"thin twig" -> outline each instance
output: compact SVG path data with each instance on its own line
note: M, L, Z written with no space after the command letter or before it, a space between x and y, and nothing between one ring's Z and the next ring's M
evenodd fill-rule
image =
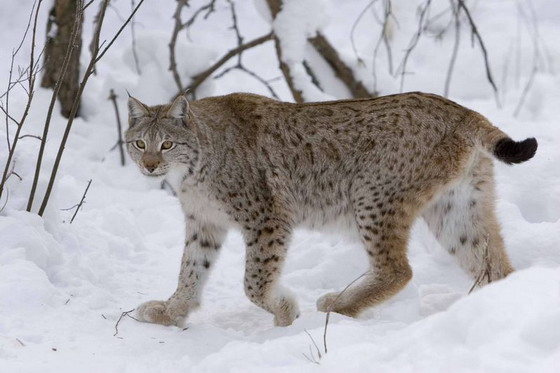
M539 38L540 38L537 19L534 10L529 3L529 9L532 13L530 19L521 8L518 8L522 19L526 23L528 28L532 34L531 36L533 49L533 63L530 75L525 85L515 110L513 116L517 117L521 111L527 96L534 82L535 77L539 70L539 65L541 61L541 55L539 45Z
M136 47L136 37L135 28L136 22L132 18L130 25L131 30L132 46L132 52L135 65L138 74L140 75L142 74L139 62L139 60ZM131 10L133 10L135 6L135 0L131 0Z
M177 193L172 185L165 179L161 182L160 188L163 190L166 190L170 192L173 196L177 196Z
M92 179L90 179L80 201L76 206L76 209L70 221L70 224L72 224L78 212L81 208L85 200L87 193L92 182Z
M484 244L483 261L485 265L481 268L480 272L474 282L472 286L468 292L468 294L471 294L473 290L477 287L481 286L485 278L488 280L488 283L492 282L491 273L492 269L489 260L489 236L487 235L483 244ZM479 248L476 246L475 250Z
M104 18L104 13L106 9L107 5L101 1L100 7L98 12L94 18L93 25L94 23L94 29L101 29ZM99 49L100 37L100 33L94 33L89 47L92 57ZM97 73L94 67L93 74L96 75Z
M6 206L9 199L9 190L10 189L6 188L6 201L5 199L3 206L2 204L2 208L0 208L0 214L3 211Z
M392 51L389 40L388 35L389 20L394 18L392 12L392 5L391 0L383 0L384 10L384 14L383 21L381 24L381 30L374 49L373 58L373 70L372 70L374 82L374 90L377 91L377 74L376 63L377 57L381 44L385 45L387 53L388 70L390 75L393 75L393 62Z
M121 26L120 28L110 41L110 42L105 45L105 41L102 45L104 47L95 59L93 64L95 64L101 60L101 59L107 52L113 44L118 38L122 32L131 21L142 4L143 4L144 0L140 0L138 4L134 9L126 20Z
M312 350L311 351L311 346L309 347L310 351L311 358L307 358L314 363L319 364L319 362L322 358L322 355L318 346L311 334L305 329L304 330L304 331L308 336L312 342L318 356L318 359L315 359L315 357ZM307 357L305 354L303 355Z
M356 29L361 20L366 13L373 5L377 0L371 0L362 10L358 16L355 20L352 26L350 33L350 38L352 49L357 60L359 64L363 66L364 62L362 58L360 57L357 49L355 40L354 35Z
M324 89L323 89L319 80L317 76L311 67L308 61L304 60L302 63L304 69L308 75L311 79L312 84L314 84L320 91L324 92Z
M12 171L11 174L12 175L16 176L20 181L23 181L22 177L16 172L14 171Z
M238 47L243 44L244 39L241 34L238 26L237 15L235 8L235 3L231 0L227 0L227 1L230 6L231 17L232 19L232 24L231 28L233 29L236 36L237 44ZM242 65L242 52L238 54L238 65Z
M501 106L498 94L498 90L493 78L493 76L491 72L489 60L487 51L484 43L476 25L471 15L469 10L465 4L463 0L457 0L459 9L462 9L467 17L470 25L472 34L478 41L482 51L483 55L484 63L486 71L487 79L491 86L494 92L495 98L498 106Z
M70 43L68 44L58 79L57 80L53 91L44 126L42 138L37 158L32 186L29 196L26 210L30 212L32 208L35 195L42 166L43 156L46 144L52 116L56 100L66 74L73 53L76 46L75 42L81 27L81 21L84 14L79 10L77 10L74 21L73 28L70 39ZM77 0L79 1L77 9L83 9L83 0Z
M127 316L134 319L134 320L138 321L137 319L129 315L132 312L136 310L134 309L128 311L122 312L116 323L114 327L115 328L115 332L113 335L113 336L117 336L119 332L118 327L122 319L126 316Z
M34 96L34 88L36 77L38 71L35 67L34 55L38 14L43 0L39 0L37 4L33 18L33 24L29 67L27 68L28 80L28 96L25 108L20 120L19 120L13 142L8 155L0 183L0 198L2 196L6 181L9 176L8 171L12 162L19 139L21 131L28 115ZM6 109L5 114L9 116L7 108ZM33 10L32 8L31 14L33 14Z
M36 135L26 134L27 135L23 135L19 137L19 139L30 138L34 138L40 141L43 139L41 137Z
M208 19L211 13L215 12L215 6L216 0L209 0L209 2L201 7L195 11L191 18L181 25L181 29L186 28L187 32L194 23L199 15L206 11L206 13L203 17L204 20ZM182 0L177 0L180 1Z
M445 82L444 87L444 97L448 97L451 80L456 60L458 55L460 40L460 25L459 12L458 8L454 8L453 0L451 0L451 5L453 9L453 14L455 22L455 37L451 59L449 64Z
M86 5L82 8L82 12L83 12L95 1L97 0L90 0L89 2L85 4Z
M368 270L352 281L340 292L338 294L336 297L328 307L325 319L324 331L323 335L323 339L324 351L326 355L328 351L327 346L327 331L330 317L330 313L332 312L334 306L342 294L355 283L362 278L367 275L370 271Z
M123 146L122 132L122 128L121 123L118 107L116 100L117 99L117 95L115 94L113 89L110 89L110 93L109 100L111 100L113 104L115 111L117 126L118 134L118 138L117 145L119 148L121 164L121 166L125 166L125 158Z
M242 59L242 55L244 50L240 50L240 51L237 55L238 59L236 65L231 67L227 68L220 73L215 76L214 79L218 79L222 77L228 73L233 70L239 70L244 72L260 82L262 84L268 89L271 95L277 99L279 99L279 97L274 90L268 81L253 71L249 69L243 64ZM237 42L237 48L244 46L243 41L244 39L241 34L238 25L236 12L234 2L230 0L228 0L229 5L230 3L230 8L232 20L232 24L231 29L234 30Z
M169 69L172 73L176 85L181 95L186 90L177 69L176 50L176 46L178 35L183 29L187 29L187 35L190 28L194 23L199 15L206 11L206 13L203 18L206 19L215 11L215 4L216 0L211 0L194 12L191 18L184 23L182 21L181 14L184 7L188 6L189 0L177 0L177 5L173 16L174 22L174 27L172 33L171 39L168 45L170 52L170 62Z
M8 150L10 153L11 149L9 131L9 122L7 113L9 112L9 95L11 87L12 83L12 78L14 62L15 58L21 49L27 37L27 35L31 25L33 14L36 5L36 1L34 1L32 7L24 34L18 46L12 53L9 73L8 84L8 88L6 92L6 98L5 111L6 115L5 120L6 131L6 135ZM20 71L20 78L17 79L18 82L25 71Z
M182 28L181 13L183 8L187 5L189 0L177 0L177 5L173 16L174 20L174 27L169 45L169 50L170 62L169 69L172 73L174 80L179 92L183 92L183 87L184 87L179 74L177 70L176 55L175 51L178 35Z
M262 36L229 51L221 58L211 66L209 68L195 76L192 81L188 86L187 89L194 92L203 82L217 70L227 62L233 57L241 53L246 50L254 47L273 39L273 34L269 32L269 34ZM184 93L181 90L179 94Z
M417 30L411 39L408 48L406 49L404 57L398 69L400 72L401 77L400 88L400 92L403 92L404 86L405 75L407 74L406 67L409 58L412 52L416 46L422 34L425 27L424 22L426 16L429 8L430 8L431 0L427 0L422 8L420 12Z

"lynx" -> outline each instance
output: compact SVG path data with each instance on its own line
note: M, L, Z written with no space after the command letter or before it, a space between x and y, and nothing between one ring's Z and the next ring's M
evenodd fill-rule
M257 95L240 93L189 102L180 96L170 105L147 106L134 98L129 99L129 128L126 134L128 152L145 176L162 176L174 169L182 175L179 195L186 222L186 237L177 290L167 301L148 301L137 308L137 317L144 322L183 326L187 315L199 306L203 286L230 227L241 230L246 246L244 288L247 296L256 305L273 314L275 326L289 326L299 314L295 297L280 284L280 275L294 227L339 227L359 237L369 259L369 272L345 292L325 294L317 302L317 310L336 312L353 317L396 294L411 279L412 271L406 256L411 224L421 215L443 247L474 277L486 270L485 283L503 278L513 270L505 250L494 208L493 158L509 164L524 162L534 156L538 142L533 138L516 142L478 113L434 94L408 93L376 98L299 104L281 102Z

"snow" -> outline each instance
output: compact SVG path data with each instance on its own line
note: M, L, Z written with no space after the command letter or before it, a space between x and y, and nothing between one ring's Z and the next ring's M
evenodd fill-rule
M125 32L99 65L86 90L82 107L84 117L76 120L66 148L53 196L44 218L25 212L39 142L31 136L20 140L15 168L22 181L12 176L8 183L9 197L0 216L0 372L378 372L490 371L501 372L557 372L560 365L560 151L560 106L560 46L554 38L559 32L560 5L554 0L513 3L494 0L469 3L488 48L501 93L502 108L498 108L485 77L479 49L471 47L469 31L465 30L451 87L451 98L480 112L517 140L535 135L540 147L533 160L518 166L496 165L497 210L508 252L517 271L506 279L467 295L473 281L437 243L423 222L416 223L408 250L415 277L396 297L354 319L331 314L327 332L328 354L323 351L324 314L315 311L315 301L321 294L342 289L366 269L365 254L358 244L340 236L297 230L284 271L284 282L298 297L302 316L289 328L272 327L272 316L253 305L243 293L244 246L240 234L231 231L204 292L202 308L190 316L185 330L137 322L125 316L114 330L120 315L147 300L167 298L175 289L182 248L184 226L178 201L155 181L145 179L129 161L121 168L117 150L111 151L118 135L108 89L115 88L123 122L126 109L126 89L147 104L165 103L176 91L168 66L167 47L175 1L146 2L137 15L136 43L142 75L138 76L132 55L130 33ZM367 66L357 65L348 37L353 22L368 2L359 0L336 2L288 1L285 15L273 22L295 67L303 59L317 58L302 43L302 36L322 30L369 87L373 87L371 53L380 29L372 10L366 14L356 30L356 45ZM227 1L217 2L217 11L191 29L190 40L180 36L177 56L184 81L224 54L235 43ZM451 32L439 40L424 35L410 58L404 89L441 93L454 37ZM0 20L4 40L0 46L0 84L6 86L11 52L19 42L33 1L6 2ZM518 17L518 6L530 15L529 5L536 14L545 60L518 116L513 116L532 68L533 49L525 21ZM247 41L267 33L270 26L262 1L236 1L241 31ZM417 2L395 2L394 61L399 62L415 28ZM199 95L218 95L240 90L269 95L265 86L239 70L202 86ZM243 63L267 80L280 76L271 42L244 53ZM51 91L37 88L36 101L22 133L40 135ZM295 75L298 84L314 99L347 97L348 92L331 80L321 93L306 76ZM381 47L377 65L378 87L382 94L398 93L400 78L386 74L386 55ZM44 164L51 166L66 122L55 113ZM128 14L130 3L115 1L106 21L108 36L120 26L119 16ZM9 111L19 116L27 98L22 90L12 91ZM93 179L86 202L71 225L72 210L63 210L78 204L89 179ZM290 92L281 80L270 82L281 98L291 101ZM0 166L7 160L4 122L0 127ZM94 6L85 18L85 43L89 42ZM48 175L48 168L42 173L36 205L40 203ZM45 30L48 6L44 3L39 30ZM15 64L26 65L26 44ZM190 11L206 2L192 0ZM318 358L312 339L316 342L323 356ZM433 1L441 10L448 1ZM82 62L89 57L84 49ZM9 123L11 136L16 128Z

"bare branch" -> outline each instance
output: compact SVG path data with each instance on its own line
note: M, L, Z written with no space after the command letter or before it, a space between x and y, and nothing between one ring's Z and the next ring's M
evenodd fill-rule
M183 92L183 85L179 74L177 70L176 55L175 51L176 47L176 43L178 36L179 32L183 29L181 18L181 12L183 8L187 5L189 0L177 0L177 5L173 16L174 20L174 27L169 45L170 55L170 63L169 70L171 71L179 92Z
M352 49L357 60L360 65L364 65L363 59L359 56L356 45L354 37L355 31L358 25L363 17L366 13L374 4L377 0L371 0L362 10L354 22L351 29L350 34L350 38Z
M166 190L172 194L173 196L177 196L177 193L172 185L165 179L161 182L160 189L165 190Z
M78 212L81 208L85 200L87 193L92 182L92 179L90 179L80 201L76 206L76 209L70 221L70 224L72 224Z
M96 0L91 0L82 8L82 12L83 12Z
M0 110L4 113L5 117L11 121L17 126L19 126L19 122L12 116L9 114L8 110L4 107L3 103L0 103ZM8 141L8 151L11 151L11 149Z
M318 360L322 359L322 355L318 346L311 334L305 329L304 330L304 331L308 336L312 342L316 352L318 356L318 359L315 359L314 356L310 346L310 354L313 359L309 361L311 361L317 364L319 364Z
M113 104L115 111L117 125L118 135L118 141L116 145L119 147L120 156L121 162L121 166L125 166L125 157L123 148L122 129L119 112L118 110L118 106L116 101L117 95L115 94L113 89L111 89L110 92L109 100L111 100Z
M494 92L495 98L498 105L500 107L500 102L498 94L498 90L493 78L490 67L488 55L486 48L481 36L468 8L466 6L463 0L457 0L458 4L458 8L463 10L468 20L471 27L471 31L473 35L478 41L482 51L483 55L487 78Z
M489 250L488 245L489 239L488 235L487 235L483 244L484 245L483 250L484 254L483 261L486 265L482 268L481 268L480 272L472 286L468 292L470 295L474 289L482 285L485 278L487 279L488 283L492 282L491 273L492 267L491 269L489 258Z
M363 277L367 275L370 271L367 271L363 273L358 277L349 283L337 296L329 306L326 314L324 330L323 337L324 351L326 355L328 351L327 346L327 330L331 313L334 306L342 294L355 283Z
M315 73L309 64L305 59L302 64L306 72L309 76L311 78L311 82L321 91L324 92L324 90L322 87L320 82Z
M392 51L388 36L389 32L389 21L394 18L392 11L392 7L391 0L383 0L384 8L384 15L383 20L381 23L381 29L376 45L374 49L373 58L373 70L374 86L374 90L377 90L377 74L375 61L377 60L377 56L382 43L384 45L387 53L387 57L388 67L389 74L393 75L393 62Z
M20 43L16 49L12 53L9 74L8 83L8 87L5 94L6 99L5 110L6 115L5 120L6 132L7 146L9 153L11 150L9 131L9 114L8 116L9 108L9 93L11 89L16 83L20 81L21 77L25 74L25 70L20 72L20 75L15 84L12 80L13 69L14 63L15 58L21 49L25 41L32 22L33 12L37 4L36 5L36 0L33 3L32 8L30 12L28 20L27 25Z
M409 58L412 52L416 46L421 36L425 26L424 22L426 15L431 3L431 0L427 0L424 5L421 9L416 33L413 36L406 51L403 59L400 65L398 70L400 71L401 77L400 88L400 92L403 92L404 86L405 75L407 74L406 67Z
M541 51L539 47L539 41L540 37L539 32L537 18L531 4L529 2L529 9L531 13L530 19L519 6L519 12L523 20L527 25L528 28L532 35L531 35L533 50L533 63L530 75L525 85L515 110L514 111L514 116L517 117L521 111L527 96L534 82L536 75L539 70L539 66L542 60Z
M130 309L132 310L122 312L114 327L115 328L115 332L113 335L113 336L117 336L119 332L118 327L122 319L126 316L131 318L137 321L139 321L139 320L129 315L136 309Z
M460 25L459 12L458 8L454 7L453 1L451 1L451 5L453 9L453 15L455 22L455 37L451 59L449 64L444 87L444 97L448 97L451 80L453 72L455 65L456 59L458 55L460 40Z
M23 135L18 138L21 139L29 137L30 138L34 138L40 141L42 140L40 136L39 136L28 134L24 135Z
M257 80L267 88L272 96L278 99L280 99L268 81L263 78L253 71L247 68L242 62L242 54L245 49L241 49L237 55L238 59L237 64L233 66L226 69L214 77L214 79L218 79L225 75L231 71L236 70L242 71ZM232 21L232 28L236 36L237 42L237 48L242 47L244 38L242 36L239 29L237 21L237 16L235 8L235 3L231 0L227 0L230 6Z
M309 39L310 43L325 60L333 70L335 74L347 87L350 91L353 97L358 98L365 98L375 96L375 93L370 93L363 85L360 81L356 79L352 71L340 57L338 53L323 34L319 32L315 37Z
M30 60L27 70L28 76L27 83L28 81L28 99L23 113L21 118L18 122L17 127L12 146L9 150L8 156L0 182L0 198L1 198L6 182L9 176L9 170L13 159L20 135L22 129L28 115L34 95L34 88L36 76L38 71L35 67L34 53L35 47L36 34L38 14L43 0L39 0L35 9L35 12L33 16L33 24L31 45ZM5 111L7 117L10 117L11 120L15 120L8 114L8 107ZM33 14L33 7L30 13ZM4 111L3 106L2 109ZM13 58L12 63L13 65Z
M173 16L174 22L174 26L169 44L170 56L170 62L169 69L172 73L174 80L179 92L184 92L185 90L183 83L177 69L176 50L176 44L179 33L184 29L189 30L196 20L199 15L206 11L203 19L207 19L211 13L215 11L215 4L216 0L211 0L205 5L196 10L189 20L184 23L182 21L181 14L184 7L188 6L189 0L177 0L177 5Z
M238 47L233 49L228 52L214 64L204 71L195 76L190 84L188 85L187 90L195 91L203 82L217 70L227 62L233 57L241 53L246 50L254 47L273 39L273 34L271 33L260 37Z
M211 13L215 11L215 6L216 0L209 0L209 2L205 5L204 5L195 11L192 17L183 24L181 25L181 29L186 28L187 30L194 24L196 20L199 15L206 11L206 12L203 17L205 20L209 17ZM181 0L176 0L179 1L183 1Z
M6 206L9 199L9 189L6 189L6 201L5 199L4 203L0 209L0 213L4 210Z
M94 18L93 25L94 23L94 29L100 28L101 30L104 17L107 6L104 2L100 2L100 7L98 12ZM92 56L99 50L100 37L100 33L94 33L91 41L89 47L90 52ZM96 75L96 71L94 67L93 74Z
M232 26L231 28L233 29L236 36L237 44L238 47L243 44L243 42L244 38L242 37L238 26L236 10L235 9L235 3L231 0L227 0L230 6L231 15L232 19ZM238 65L242 65L242 52L238 54Z
M42 140L38 154L32 186L28 200L26 211L31 211L41 170L43 155L47 140L52 114L58 94L63 83L64 78L73 53L76 46L75 41L80 30L83 14L81 10L83 7L83 0L77 0L79 1L74 21L73 28L64 58L58 79L56 82L52 95L46 119L43 130Z
M141 75L142 73L140 67L139 60L136 47L136 38L135 27L136 23L133 18L130 23L131 32L132 46L132 52L135 65L138 74ZM132 11L135 7L135 0L131 0L131 9Z
M122 32L131 21L138 10L142 4L143 4L144 0L140 0L138 4L133 10L130 15L125 21L117 32L110 41L109 43L105 43L104 41L100 47L100 51L93 63L96 64L105 54L110 48L113 44L118 38ZM102 50L101 47L105 47Z
M144 1L145 0L140 0L138 4L131 13L130 15L107 45L102 50L101 47L106 44L104 42L97 51L92 55L89 63L85 71L84 76L80 84L79 89L75 98L73 107L64 132L51 173L44 197L40 208L38 214L42 216L46 208L56 177L64 150L76 113L78 109L81 96L90 76L91 76L96 63L102 58L125 28L130 22ZM94 32L99 35L101 31L101 22L99 22ZM101 16L104 17L106 8L110 0L104 0L105 8Z

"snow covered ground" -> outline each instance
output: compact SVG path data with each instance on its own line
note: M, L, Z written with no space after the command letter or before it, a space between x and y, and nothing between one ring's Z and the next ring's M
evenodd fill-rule
M315 300L324 293L341 289L365 270L365 255L359 246L341 237L303 231L296 233L284 273L285 282L299 297L301 316L290 328L274 328L270 315L248 302L242 291L244 248L240 234L231 233L207 285L201 309L190 317L187 330L141 323L125 316L114 330L120 315L146 300L164 299L174 291L181 255L184 229L179 204L173 196L145 178L129 163L121 168L117 151L109 151L117 140L114 113L108 97L110 87L118 93L121 116L125 114L125 88L147 104L164 102L176 92L166 58L175 1L147 1L136 18L137 48L142 75L136 73L128 31L99 66L83 97L83 117L76 120L63 160L55 192L44 218L24 212L33 173L38 141L30 136L21 140L15 169L23 181L13 176L8 183L9 199L0 216L0 372L387 372L479 372L556 372L560 371L560 135L560 4L555 0L506 2L495 0L479 1L471 8L487 46L501 94L502 108L498 108L485 76L479 48L472 49L469 34L464 29L450 97L486 116L515 139L536 136L540 147L534 160L514 167L497 164L497 208L509 254L518 271L505 280L466 295L473 282L439 246L422 221L415 225L409 251L415 278L398 296L353 320L333 313L327 330L328 353L311 359L314 339L323 353L324 314L315 311ZM292 20L295 29L307 32L320 25L369 87L373 84L371 67L358 67L348 36L353 22L368 2L361 0L323 2L286 0L296 15L303 8L306 18ZM218 11L190 31L191 42L182 37L178 52L181 72L185 77L198 73L235 43L227 2L218 2ZM442 93L453 40L452 31L439 40L423 37L410 59L404 89ZM0 16L0 85L7 83L11 51L19 43L31 5L31 0L4 2ZM394 60L399 62L416 26L416 3L394 0ZM268 89L242 71L235 71L200 88L202 96L244 91L268 94ZM246 41L269 32L269 23L255 8L263 8L261 1L237 1L239 24ZM271 43L247 52L244 62L268 80L280 76ZM513 115L533 66L531 6L538 21L542 60L519 116ZM356 29L356 45L361 58L370 58L379 28L370 10ZM23 133L39 135L50 96L49 90L37 89L35 104ZM400 80L386 75L386 56L380 51L377 88L384 94L398 93ZM130 2L116 0L108 15L106 37L120 25L119 17L128 14ZM51 166L65 121L55 115L45 163ZM326 93L311 89L305 93L315 99L346 96L337 84L325 84ZM93 179L86 203L71 225L72 211L62 210L77 204L89 179ZM10 96L12 113L20 113L26 97L20 90ZM4 123L0 131L0 166L7 160ZM283 99L291 99L282 81L273 81L273 87ZM85 22L85 45L90 42L92 11ZM302 44L288 34L295 58ZM434 10L446 8L448 1L434 1ZM193 8L204 2L192 0ZM26 58L16 60L24 66Z

